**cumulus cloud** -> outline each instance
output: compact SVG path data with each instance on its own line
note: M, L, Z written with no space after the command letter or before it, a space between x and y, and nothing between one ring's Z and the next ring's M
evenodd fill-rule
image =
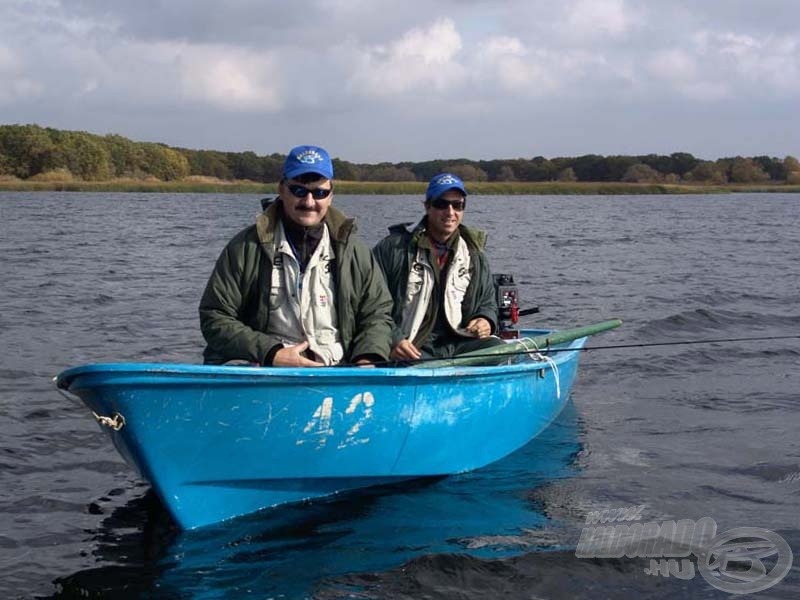
M543 47L528 46L516 37L499 36L490 38L480 44L470 68L476 87L485 86L524 98L574 96L590 82L594 86L616 86L630 77L628 61L613 63L600 53L593 53L580 48L567 48L556 51Z
M757 38L749 35L729 32L712 34L707 32L703 32L696 37L699 47L716 49L720 57L731 59L731 66L739 76L750 82L760 82L780 91L800 91L800 36L769 36Z
M697 65L694 57L682 49L671 49L657 52L649 61L650 68L654 74L676 82L691 80L697 78Z
M751 94L755 90L766 88L777 96L797 94L800 90L800 37L780 36L757 37L733 32L712 32L703 30L695 32L684 47L660 50L652 54L645 64L648 73L658 80L662 80L678 92L690 98L706 102L714 102Z
M270 112L282 108L281 79L277 62L271 52L261 53L224 45L165 42L152 43L132 42L116 46L107 53L94 55L96 63L89 77L83 77L83 100L92 100L92 96L99 96L102 101L118 96L121 102L154 106L207 105L211 108L227 111L247 111Z
M457 59L462 47L462 41L453 21L448 18L441 18L428 27L415 28L407 32L399 39L386 46L379 45L363 48L358 63L350 81L351 88L358 92L377 97L388 97L413 91L425 93L442 93L462 83L466 76L466 71Z
M192 100L209 103L220 108L230 110L253 110L270 112L283 108L280 92L282 88L278 62L271 53L257 53L235 48L203 45L205 46L184 46L176 49L177 63L182 88L187 97Z
M273 111L281 108L281 79L274 52L222 44L192 43L185 41L148 41L119 35L117 20L99 16L94 19L59 12L60 4L54 0L37 0L41 11L14 12L27 35L19 36L20 29L0 26L0 33L16 44L15 51L0 46L0 72L5 82L0 88L0 100L6 103L35 95L63 107L73 100L87 106L146 107L170 107L197 104L228 111Z
M651 113L677 114L691 131L717 126L714 139L738 141L748 136L739 129L758 122L768 105L771 118L800 136L793 108L800 99L800 30L794 18L795 1L773 0L768 11L759 4L713 0L698 3L687 0L566 0L556 5L549 0L444 0L377 3L366 0L297 0L290 5L276 0L230 0L223 5L209 0L146 0L146 5L120 0L5 0L0 3L0 102L6 122L23 121L93 130L96 114L104 115L103 125L131 135L190 145L201 134L204 145L237 148L249 122L270 123L269 140L297 135L299 125L346 140L343 151L356 160L365 143L352 132L364 130L366 120L384 125L396 139L381 158L415 158L391 155L397 148L436 147L431 122L445 130L462 155L481 154L488 138L502 129L501 144L530 139L532 131L544 145L538 153L566 152L564 139L586 151L600 151L608 142L634 146L640 127L603 129L619 106L626 123L649 122ZM675 124L662 119L641 143L676 134ZM746 115L715 124L708 106L724 107L726 115ZM130 117L135 113L152 128L140 135ZM528 152L524 141L520 147L507 149L510 156ZM582 121L571 137L565 130L578 120ZM263 152L282 150L282 146L254 148Z
M715 101L723 99L731 93L726 82L709 79L706 74L700 69L697 56L682 49L670 49L656 52L646 63L646 67L656 80L661 80L673 89L692 99L700 101Z
M477 53L476 68L473 73L478 82L495 82L502 90L527 94L540 95L553 91L560 85L555 72L558 66L552 63L552 57L543 52L530 51L518 38L501 36L491 38L480 44Z
M566 24L567 30L571 35L582 38L604 36L621 36L630 30L637 21L632 10L625 4L624 0L579 0L571 4L567 4L567 13Z

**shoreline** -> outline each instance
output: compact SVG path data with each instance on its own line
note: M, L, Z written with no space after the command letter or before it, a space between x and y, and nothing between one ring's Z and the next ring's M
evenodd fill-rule
M800 185L780 183L760 184L725 184L717 185L605 182L465 182L471 195L617 195L688 194L769 193L800 193ZM268 184L243 181L198 182L194 181L140 181L130 180L94 182L79 181L59 182L32 182L20 180L16 181L0 181L0 192L20 191L25 192L96 192L133 193L206 193L229 194L277 194L277 183ZM389 182L335 181L335 193L347 195L424 195L426 182Z

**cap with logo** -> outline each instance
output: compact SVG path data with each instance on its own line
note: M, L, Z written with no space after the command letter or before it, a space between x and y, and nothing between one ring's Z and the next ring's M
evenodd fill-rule
M460 191L465 197L467 194L463 181L456 175L449 173L442 173L433 177L429 183L426 194L426 200L432 200L441 196L446 192L452 190Z
M333 164L327 151L321 147L309 145L301 145L292 149L287 156L284 164L283 173L284 178L289 179L293 179L298 177L307 173L315 173L326 179L333 179Z

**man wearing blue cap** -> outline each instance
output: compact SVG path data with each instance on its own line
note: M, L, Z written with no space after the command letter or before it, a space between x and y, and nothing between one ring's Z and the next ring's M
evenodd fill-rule
M204 292L199 306L201 329L207 343L204 355L205 362L212 364L243 361L257 365L296 367L332 365L344 362L364 365L388 360L390 349L392 301L380 271L367 247L354 237L355 222L331 206L333 191L333 166L327 151L317 146L299 146L292 149L286 159L277 201L267 206L252 225L237 234L227 245L218 259Z
M391 358L401 361L432 357L450 357L465 352L504 343L491 335L497 330L497 304L491 273L485 253L486 233L462 225L467 193L462 179L450 173L441 173L430 180L424 203L426 214L413 229L407 223L390 227L390 234L377 244L373 252L386 278L394 303L392 315L395 325L393 332Z

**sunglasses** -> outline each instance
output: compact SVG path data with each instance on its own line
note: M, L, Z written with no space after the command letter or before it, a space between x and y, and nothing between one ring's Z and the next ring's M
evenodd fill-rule
M429 201L430 206L436 209L443 210L447 209L448 207L452 207L454 210L459 212L464 210L466 205L466 200L462 198L457 200L449 200L442 198L437 198Z
M328 189L318 188L310 189L304 186L297 184L288 184L287 187L292 195L298 198L306 198L308 194L311 194L314 200L321 200L329 196L332 191L332 188Z

